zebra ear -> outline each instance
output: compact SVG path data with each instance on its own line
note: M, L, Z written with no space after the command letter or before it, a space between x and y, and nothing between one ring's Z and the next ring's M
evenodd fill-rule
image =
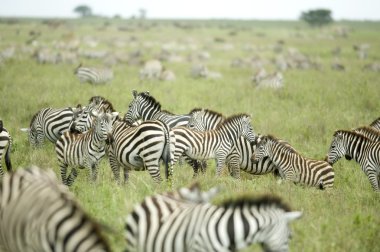
M284 215L285 220L288 222L290 222L294 220L298 219L302 216L302 212L298 211L294 211L292 212L286 212Z
M145 91L144 94L147 96L149 96L149 91Z
M132 93L134 98L136 98L138 94L139 93L135 90L133 90Z

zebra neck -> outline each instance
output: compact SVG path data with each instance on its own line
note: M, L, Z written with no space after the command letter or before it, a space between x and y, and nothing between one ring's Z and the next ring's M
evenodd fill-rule
M273 143L270 149L270 153L269 157L276 166L281 167L285 167L289 166L294 159L294 157L298 156L300 155L296 153L289 150L284 146L282 144L274 143Z
M90 144L94 147L98 149L102 149L104 147L106 139L103 134L99 134L94 129L91 133L91 137L92 141L90 141Z
M226 138L230 140L230 142L236 143L238 142L241 135L241 129L236 127L232 127L228 125L226 125L220 128L215 130L217 132L222 135Z
M146 109L142 109L141 112L141 117L143 120L143 121L155 119L153 118L162 111L158 108L159 107L153 106L151 107L150 107Z
M364 152L365 154L367 148L370 143L365 139L360 139L356 138L358 139L349 139L347 140L345 145L346 147L346 154L347 154L351 157L357 162L361 164L365 162L366 158L364 156Z

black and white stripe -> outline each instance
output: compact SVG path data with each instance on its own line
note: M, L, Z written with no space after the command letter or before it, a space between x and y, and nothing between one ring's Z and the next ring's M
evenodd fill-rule
M74 198L67 188L58 182L53 170L45 171L37 167L23 169L18 169L13 173L6 174L0 184L0 251L22 252L29 251L57 251L68 252L81 251L85 252L96 251L112 251L100 231L99 225L86 214L76 202Z
M160 159L163 159L166 166L166 170L167 172L170 160L170 139L168 126L164 123L158 120L142 122L139 126L132 126L128 123L124 121L119 120L114 122L113 126L112 135L113 140L109 147L108 153L110 164L116 181L120 182L120 166L124 167L124 180L128 181L128 170L148 170L154 181L159 182L162 180L160 174Z
M110 82L113 78L113 73L112 69L104 68L82 67L84 66L80 65L75 69L75 74L78 78L80 82L81 83L100 84L104 84Z
M376 130L380 130L380 117L378 118L371 123L370 126L371 127L375 128Z
M364 126L362 127L361 127L354 129L354 131L364 135L365 136L373 141L380 141L380 131L372 127Z
M11 161L10 156L12 143L12 139L11 136L7 130L3 126L3 122L4 121L0 120L0 179L4 174L4 172L2 168L2 157L5 151L5 162L7 170L7 171L11 171L12 169Z
M240 198L236 200L229 200L219 205L212 204L207 201L196 202L185 199L176 193L177 198L169 194L157 195L145 198L142 203L137 205L127 217L125 227L126 231L127 251L236 251L260 242L265 251L288 251L288 244L291 237L291 231L288 224L301 216L302 212L292 212L287 205L277 198L265 196L257 199L247 198ZM211 198L215 195L211 192Z
M353 159L360 164L361 168L368 178L374 191L380 192L380 142L376 141L373 141L362 134L356 132L344 130L339 130L334 133L334 135L329 151L327 155L327 161L331 164L333 164L339 160L342 156L346 156L348 160L349 159Z
M216 174L219 176L228 156L232 151L235 148L237 140L242 136L246 138L249 142L253 142L255 139L255 134L252 127L250 115L240 114L229 117L214 130L206 131L202 132L184 127L176 127L170 130L172 134L174 134L175 143L174 144L174 155L171 161L176 162L180 156L184 154L191 158L198 160L206 160L211 158L215 158L217 163L217 169Z
M258 139L257 147L252 156L252 162L256 162L265 157L269 157L272 162L276 165L282 178L298 183L301 183L310 186L314 186L323 189L333 187L334 179L334 172L331 166L328 162L321 160L317 160L306 158L304 157L292 148L287 143L272 136L268 135L269 136L263 136Z
M117 115L116 111L112 114L106 113L99 113L93 112L94 118L95 116L93 127L85 133L77 133L65 132L57 142L55 148L58 159L60 165L62 182L69 186L72 184L77 176L77 172L76 168L87 168L91 170L91 177L94 182L97 177L97 167L100 160L105 154L106 139L107 140L111 141L112 122ZM72 169L68 177L66 175L68 166L72 166Z
M178 126L187 126L190 116L186 114L187 115L175 115L167 111L161 110L161 106L160 103L156 101L155 97L150 96L149 92L143 92L139 93L134 89L132 93L133 95L133 99L130 104L127 112L124 118L127 122L132 123L136 121L141 118L143 121L150 120L159 120L167 124L171 128Z

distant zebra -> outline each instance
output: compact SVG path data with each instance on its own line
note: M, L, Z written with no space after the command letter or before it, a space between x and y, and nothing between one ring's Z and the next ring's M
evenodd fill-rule
M373 141L380 141L380 131L375 129L375 128L370 127L366 126L362 126L364 127L361 127L354 129L354 131L362 134Z
M267 157L254 164L251 160L251 156L253 152L256 148L255 142L250 142L245 138L241 136L236 143L236 147L227 157L227 162L229 170L232 176L236 178L240 178L240 169L246 172L255 175L267 174L278 170L271 160ZM219 124L223 123L225 121L226 117L219 113L211 110L205 109L195 109L190 112L191 117L189 121L188 127L201 131L209 130L213 130L217 128ZM199 171L195 170L193 171L196 173Z
M40 147L43 145L45 138L54 143L59 139L63 132L69 130L69 126L75 115L80 114L83 109L79 103L76 109L71 107L59 109L49 108L43 108L33 116L29 128L20 129L29 133L29 140L30 144L34 147Z
M57 142L55 148L61 170L61 176L63 184L71 186L77 176L77 167L82 168L89 168L91 172L91 177L92 181L95 181L97 177L97 167L100 160L105 154L105 149L106 141L112 141L111 137L112 125L113 119L119 114L115 112L111 114L107 113L103 113L97 114L94 110L93 112L94 120L93 127L85 133L77 133L65 132ZM73 166L70 174L66 176L68 165Z
M270 75L260 76L260 78L254 77L254 81L256 85L257 88L269 88L278 89L283 87L283 75L281 72L277 72L275 73Z
M109 82L114 78L112 69L104 68L100 68L84 67L80 64L75 70L74 73L78 78L80 82L81 83L85 83L87 82L91 84L104 84Z
M303 213L293 211L278 198L265 196L256 199L248 198L240 198L233 200L228 200L217 206L206 201L198 203L184 199L183 196L175 193L176 198L166 194L147 197L142 203L137 205L127 217L125 226L127 246L127 251L236 251L256 243L260 243L265 251L288 251L288 244L291 237L290 222L299 218Z
M125 182L128 181L128 170L147 170L155 182L159 182L162 180L160 174L160 159L163 159L165 163L167 172L169 168L170 158L170 139L168 126L164 123L158 120L142 122L139 126L132 126L128 123L124 121L118 120L113 124L112 136L113 140L108 149L109 162L114 175L115 181L120 182L120 166L124 167L124 178Z
M12 140L11 136L7 130L3 127L3 122L4 121L0 120L0 179L4 174L4 172L2 168L2 163L1 161L3 153L5 152L5 163L8 171L11 171L12 169L11 161L10 156L11 148L12 144Z
M162 111L160 103L156 101L156 99L150 95L148 91L139 93L134 89L132 92L134 98L129 105L128 110L124 118L127 122L132 123L140 118L144 121L149 120L159 120L167 124L171 128L178 126L183 126L187 125L190 117L189 115L175 115L170 113L166 111Z
M331 164L333 164L339 160L343 156L354 159L355 161L359 163L363 171L367 176L372 186L373 190L379 192L380 190L380 142L373 141L362 134L356 132L344 130L339 130L334 133L334 135L329 151L327 155L327 161Z
M176 127L171 129L171 132L174 136L175 142L174 155L171 162L175 163L180 156L184 154L191 158L198 160L206 160L211 158L215 158L217 163L217 169L216 174L219 176L228 156L236 145L236 143L241 136L245 137L248 141L253 142L255 139L255 133L250 122L251 120L250 116L244 114L240 114L229 117L214 130L206 131L202 132L184 127ZM173 173L171 169L169 173Z
M380 117L378 118L371 123L370 126L371 127L376 128L374 129L380 130Z
M252 162L259 162L259 160L265 157L269 157L272 162L278 167L281 177L294 182L316 187L323 189L333 187L334 179L334 172L330 164L325 161L306 158L304 157L283 141L269 135L259 138L258 141L257 147L252 156Z
M72 252L77 251L89 252L102 251L112 251L100 231L99 225L86 214L76 202L73 196L66 187L59 183L53 171L45 171L37 167L22 169L18 169L13 173L6 174L0 184L0 250L16 252L35 251L47 252L52 251Z

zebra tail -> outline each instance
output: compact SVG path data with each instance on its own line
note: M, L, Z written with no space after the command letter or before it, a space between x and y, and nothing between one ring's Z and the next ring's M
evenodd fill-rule
M12 171L11 159L10 158L11 147L12 143L11 139L9 139L9 142L7 150L5 154L5 163L8 171Z
M170 131L167 125L163 121L164 126L165 140L165 144L162 159L164 160L165 166L165 176L168 181L169 176L171 175L169 171L170 167L169 168L169 163L171 163L171 154L170 149L171 151L170 144L170 140L169 131Z

